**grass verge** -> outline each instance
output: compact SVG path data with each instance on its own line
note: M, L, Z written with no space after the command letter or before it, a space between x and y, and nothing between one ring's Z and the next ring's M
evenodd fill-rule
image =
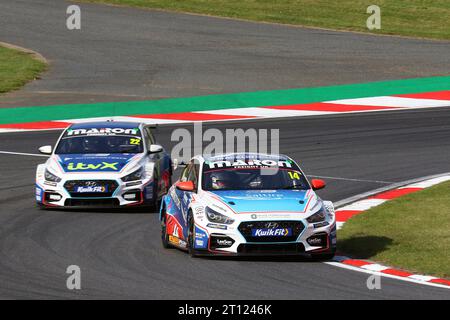
M440 39L450 39L450 0L342 0L338 1L320 0L184 0L84 0L84 1L160 9L203 14L260 21L355 31ZM366 20L371 15L366 12L369 5L378 5L381 9L381 30L369 31L366 26Z
M15 90L20 88L28 82L35 79L37 75L46 69L47 65L43 62L35 59L31 53L24 52L17 50L0 46L0 94Z
M410 271L450 278L450 182L446 182L425 190L407 195L387 202L350 219L339 232L338 237L339 250L356 258L371 259L391 266L395 266Z

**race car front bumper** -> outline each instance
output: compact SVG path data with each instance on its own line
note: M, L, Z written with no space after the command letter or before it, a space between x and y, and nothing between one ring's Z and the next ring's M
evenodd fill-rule
M69 180L63 180L58 183L50 183L46 181L36 181L36 200L37 204L48 208L108 208L145 205L153 203L156 192L154 192L154 184L152 179L125 183L117 179L73 179Z
M229 226L224 229L219 229L201 226L197 224L195 230L194 247L196 254L201 255L249 256L260 255L266 256L279 255L320 254L334 253L336 249L336 226L334 218L321 224L310 224L305 220L286 220L254 221L241 221L237 227ZM268 237L255 237L251 235L250 227L256 224L276 223L283 228L289 228L293 231L290 236ZM220 226L222 228L226 226Z

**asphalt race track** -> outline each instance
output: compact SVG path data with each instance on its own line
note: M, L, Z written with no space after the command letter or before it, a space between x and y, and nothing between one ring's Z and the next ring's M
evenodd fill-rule
M86 102L109 96L113 100L131 96L137 99L196 94L296 87L307 85L345 83L450 73L449 43L362 35L249 23L221 19L99 6L88 6L87 19L109 22L104 25L96 25L94 38L87 26L88 41L78 34L82 50L57 32L64 32L64 13L61 22L54 12L65 8L61 1L23 0L0 4L0 40L38 50L54 64L42 81L34 82L21 91L0 99L4 105L20 105L31 101ZM34 205L34 177L36 165L46 159L32 156L0 154L0 298L252 299L450 299L449 290L383 278L381 290L368 290L366 284L368 275L302 259L193 259L179 250L164 250L160 243L160 230L156 213L40 211ZM450 108L345 115L207 124L204 128L280 128L281 152L291 155L311 175L330 177L327 188L320 193L324 198L335 201L391 183L449 171L450 147ZM39 146L54 143L60 131L0 134L0 151L35 152ZM80 265L82 272L82 290L74 292L66 289L66 267L73 264ZM133 67L152 58L156 60L154 67L159 70L152 85L145 86L150 77L145 66L140 71ZM172 146L169 135L175 127L161 126L157 132L160 142L168 148ZM136 32L139 23L152 25L158 17L159 27L149 36ZM163 35L167 30L183 39L179 52ZM45 25L31 29L25 21L37 19L32 13L40 13ZM11 21L13 14L19 17L21 10L29 10L16 21ZM115 38L120 51L109 51ZM279 56L299 54L298 61ZM376 64L369 64L370 51L376 58ZM311 61L299 64L309 53ZM298 42L286 41L286 37L298 38ZM183 59L182 49L187 50L188 58ZM126 56L127 50L133 51L133 55Z

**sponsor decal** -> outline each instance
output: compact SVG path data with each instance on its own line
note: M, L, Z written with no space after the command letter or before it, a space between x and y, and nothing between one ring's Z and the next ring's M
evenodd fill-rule
M177 246L185 248L187 247L187 242L184 241L175 236L171 235L169 235L169 239L168 237L169 242Z
M328 240L328 235L324 233L318 233L320 234L316 234L310 237L306 240L309 245L314 246L324 246L327 244Z
M168 239L170 243L177 245L179 245L179 239L176 237L171 235L170 234Z
M76 163L72 162L68 164L67 169L71 171L84 170L104 170L109 169L114 171L118 171L117 165L120 163L116 162L112 163L104 162L97 164L86 164L82 162Z
M92 128L90 129L68 129L67 132L67 136L89 135L109 135L124 134L135 135L139 132L139 128L127 128L129 129L121 128Z
M181 203L177 195L175 186L173 186L170 190L170 196L173 201L178 209L181 209Z
M212 223L208 223L207 226L207 227L212 228L224 230L227 230L228 227L225 225L216 224Z
M196 238L203 238L207 236L203 233L198 232L195 234Z
M233 242L232 240L224 239L216 239L216 241L217 245L221 246L225 246L227 247L232 246Z
M314 224L314 228L320 228L328 225L330 224L326 221L322 222Z
M104 186L79 186L75 188L75 192L78 193L103 193L107 192L107 188Z
M195 242L195 246L198 247L205 247L204 241L202 240L196 240Z
M203 215L204 213L204 207L200 206L202 207L196 207L194 210L196 215Z
M321 245L322 243L322 239L318 238L312 238L308 240L308 243L313 246L316 245Z
M35 193L36 197L36 201L41 202L42 200L43 191L40 187L36 187Z
M197 248L203 249L207 248L208 243L207 238L208 238L207 235L204 231L197 227L195 227L195 241L194 245L196 249Z
M277 237L288 236L292 235L292 231L291 228L259 228L257 229L252 229L252 236L255 237Z
M145 198L148 199L153 199L154 192L153 191L153 184L152 184L145 186Z
M231 167L236 168L248 168L271 167L282 167L291 168L292 166L291 162L286 160L270 160L268 159L264 160L255 159L251 160L246 160L226 161L222 161L206 162L210 169Z

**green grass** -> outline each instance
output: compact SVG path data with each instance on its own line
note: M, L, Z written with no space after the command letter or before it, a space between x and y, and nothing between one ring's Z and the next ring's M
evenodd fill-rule
M6 48L0 46L0 94L15 90L20 88L28 82L35 79L37 75L46 69L46 65L45 63L35 59L31 54L12 49Z
M95 2L170 10L252 20L337 29L430 38L441 39L450 39L450 1L445 0L308 0L176 0L83 0L89 2ZM366 26L366 21L369 16L366 12L368 5L378 5L381 9L381 30L369 31Z
M349 220L338 233L338 242L339 250L356 258L369 259L415 272L450 278L450 181L436 186L389 201Z

